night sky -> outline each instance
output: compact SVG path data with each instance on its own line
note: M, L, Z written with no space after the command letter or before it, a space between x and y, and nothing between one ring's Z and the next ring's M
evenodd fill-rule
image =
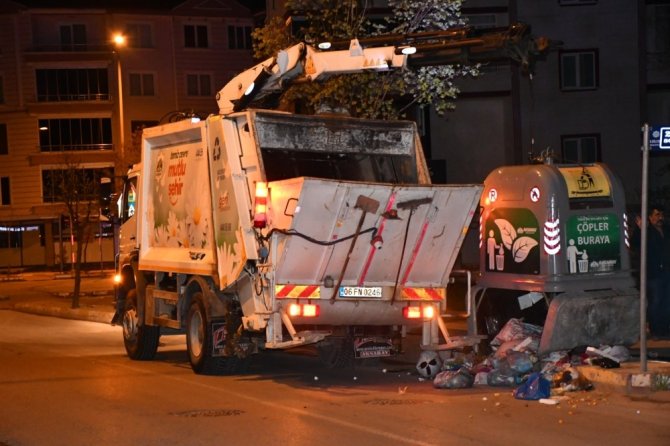
M183 0L101 0L94 1L90 0L16 0L14 2L33 8L63 8L86 9L110 9L169 10L184 2ZM253 12L261 10L265 8L265 0L239 0L236 2L248 8Z

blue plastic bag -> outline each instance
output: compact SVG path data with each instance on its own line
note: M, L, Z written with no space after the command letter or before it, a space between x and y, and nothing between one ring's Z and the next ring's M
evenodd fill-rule
M549 381L542 377L541 373L532 373L524 383L514 390L514 396L516 399L527 400L537 400L550 397L551 390Z

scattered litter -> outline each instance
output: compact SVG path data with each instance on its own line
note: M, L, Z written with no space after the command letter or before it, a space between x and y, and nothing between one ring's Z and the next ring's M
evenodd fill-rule
M541 398L537 401L539 401L539 403L547 405L555 405L559 404L559 401L555 399L549 398Z
M448 370L438 373L433 380L433 384L435 388L444 389L448 389L469 388L473 386L474 380L473 375L464 368L460 368L457 370Z
M440 358L438 353L434 351L427 350L422 352L419 358L416 368L420 375L425 378L433 378L440 371L442 366L442 362Z
M399 387L398 389L398 393L401 394L405 394L407 390L407 386L402 386L404 387Z
M514 390L514 396L516 399L527 400L538 400L551 397L551 387L549 381L544 378L541 373L531 373L525 382Z
M538 352L543 327L523 322L514 318L509 320L490 343L494 353L483 359L477 358L473 352L467 353L448 351L435 352L423 351L416 367L420 375L419 382L428 379L433 380L434 388L445 389L465 388L476 386L513 387L515 397L519 399L538 400L548 399L553 402L540 401L544 404L556 404L565 392L594 390L593 384L577 370L577 366L588 364L606 368L620 367L620 363L629 360L631 356L627 348L623 346L584 346L576 347L569 351L556 351L540 356Z

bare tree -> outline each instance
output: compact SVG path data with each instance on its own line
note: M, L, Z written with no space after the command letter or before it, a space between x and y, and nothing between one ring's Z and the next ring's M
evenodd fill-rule
M55 186L56 193L61 195L55 198L64 203L66 213L70 222L70 229L76 241L75 246L76 252L73 265L74 275L74 287L71 308L78 308L81 288L81 271L88 241L94 236L100 220L100 208L99 195L100 187L99 170L83 168L76 162L69 160L62 169L52 171L52 180Z

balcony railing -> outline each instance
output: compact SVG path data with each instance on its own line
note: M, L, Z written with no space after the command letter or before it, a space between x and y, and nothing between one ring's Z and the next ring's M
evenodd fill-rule
M51 53L56 52L111 52L113 51L112 45L108 43L92 44L93 43L71 44L45 44L37 43L27 49L28 52L47 52Z
M65 93L61 94L37 94L37 102L71 102L78 101L110 101L112 97L109 93L92 93L82 94Z
M58 153L74 151L98 151L102 150L105 151L109 150L113 150L113 144L109 143L102 143L100 144L70 144L48 145L40 145L39 148L40 152L45 153L45 152Z

